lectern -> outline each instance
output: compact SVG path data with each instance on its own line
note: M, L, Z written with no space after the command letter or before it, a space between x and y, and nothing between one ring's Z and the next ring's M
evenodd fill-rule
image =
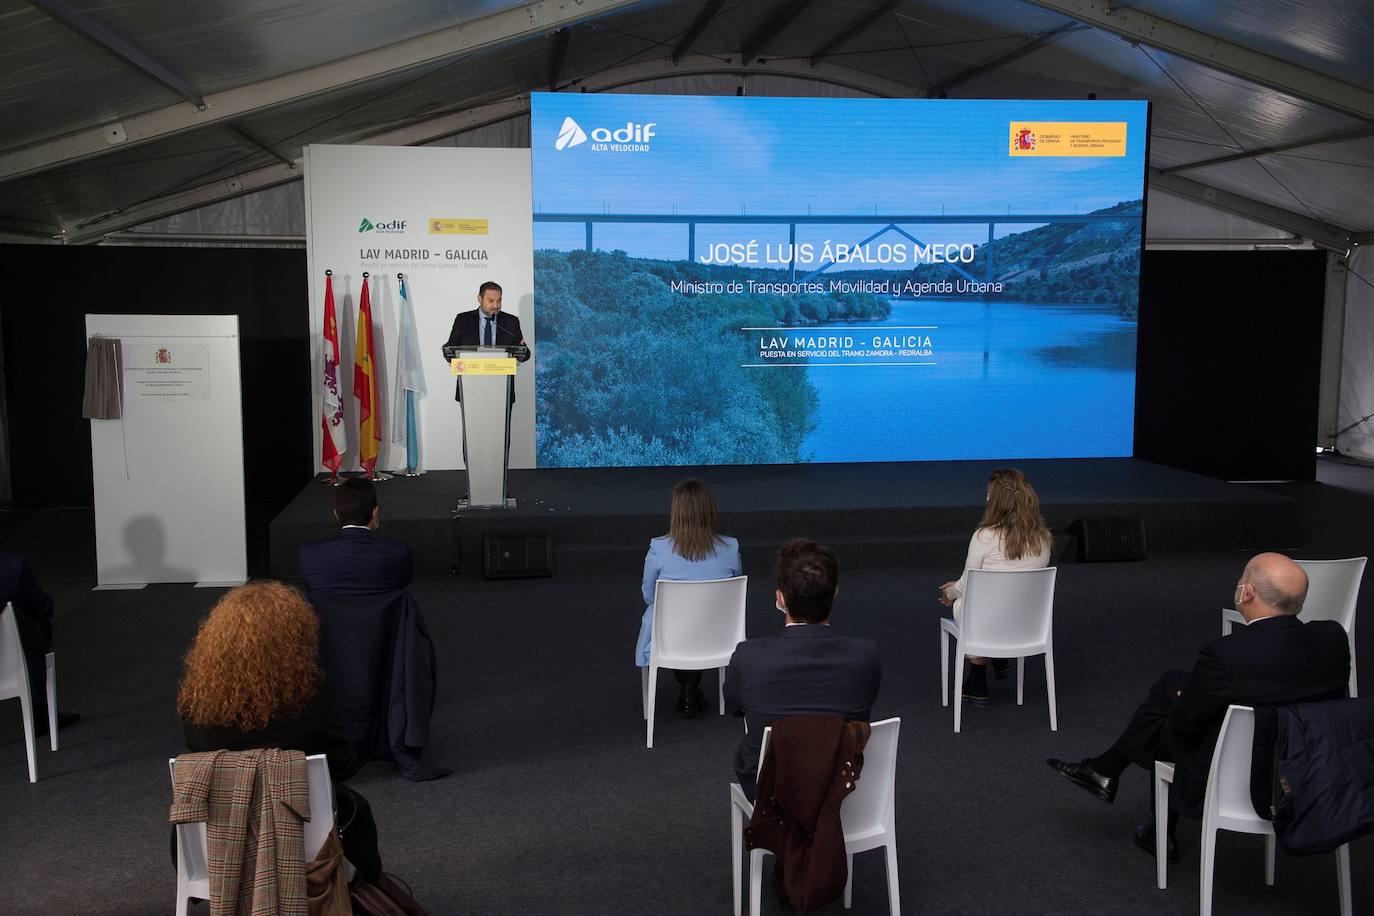
M507 496L507 477L509 461L511 417L517 361L528 357L528 349L523 346L445 346L443 352L459 380L463 426L463 455L468 477L468 495L457 503L459 509L515 508L516 500Z

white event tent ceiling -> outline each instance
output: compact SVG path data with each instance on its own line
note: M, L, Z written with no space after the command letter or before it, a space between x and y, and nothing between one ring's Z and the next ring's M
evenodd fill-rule
M541 90L977 98L1144 98L1153 101L1150 192L1238 215L1265 235L1300 238L1339 252L1374 239L1374 3L1346 0L1144 0L1114 3L1079 0L563 0L0 0L0 235L12 241L88 243L127 238L182 214L298 181L302 146L311 143L455 143L454 136L497 137L491 145L528 144L528 92Z

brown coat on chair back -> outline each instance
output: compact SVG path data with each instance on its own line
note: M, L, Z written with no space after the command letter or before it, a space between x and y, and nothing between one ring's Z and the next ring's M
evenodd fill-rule
M234 752L218 751L178 756L173 775L174 798L169 819L174 824L206 822L211 916L308 916L303 822L311 818L308 777L304 753L297 750L255 749ZM331 810L319 814L332 820Z
M798 715L773 722L768 748L759 772L755 806L745 837L748 848L763 848L775 853L778 878L793 909L800 913L822 906L841 896L848 876L840 808L844 798L854 790L863 765L862 752L871 732L868 722L847 721L834 715Z

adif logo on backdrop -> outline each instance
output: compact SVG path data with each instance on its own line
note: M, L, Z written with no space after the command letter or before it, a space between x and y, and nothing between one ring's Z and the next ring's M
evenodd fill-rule
M560 151L570 147L579 145L587 141L587 135L579 125L570 117L565 117L563 124L560 128L555 143L555 149Z
M374 223L364 216L359 225L358 232L363 233L373 231L384 234L400 234L406 232L407 220L396 219Z
M590 131L590 151L629 152L649 152L650 141L655 135L656 122L639 123L628 120L624 126L613 129L598 126ZM589 138L588 134L572 117L566 117L558 132L554 145L556 150L563 150L586 143Z

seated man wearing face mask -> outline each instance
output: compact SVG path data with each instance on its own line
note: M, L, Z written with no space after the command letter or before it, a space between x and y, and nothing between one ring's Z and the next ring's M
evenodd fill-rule
M881 655L873 640L837 634L830 626L831 608L838 589L838 567L834 554L824 546L811 540L793 539L780 548L775 564L776 606L784 614L785 626L779 635L750 639L738 644L725 673L724 691L727 707L746 719L748 728L734 759L737 778L746 795L753 800L763 729L780 718L805 714L832 714L851 720L869 721L881 682Z

